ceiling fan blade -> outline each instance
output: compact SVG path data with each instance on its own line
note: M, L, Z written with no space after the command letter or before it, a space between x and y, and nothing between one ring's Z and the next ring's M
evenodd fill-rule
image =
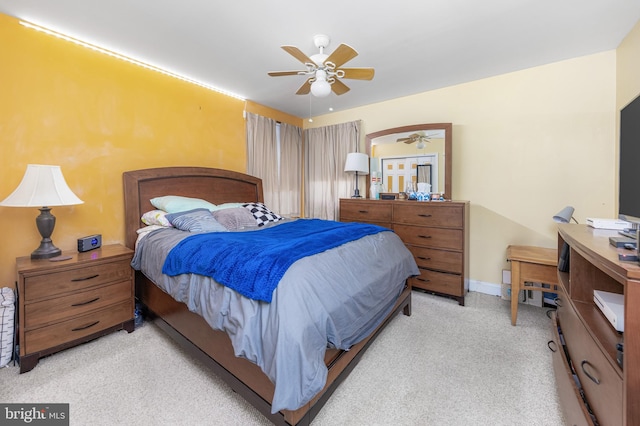
M353 48L345 44L340 44L336 50L323 62L325 63L330 62L334 64L338 68L345 63L350 60L357 56L358 54Z
M402 142L409 141L412 139L408 138L399 138L395 141L398 142Z
M284 50L293 56L297 59L304 64L311 63L309 64L314 64L313 60L312 60L298 48L294 46L281 46Z
M349 91L350 89L349 87L344 84L344 83L337 79L331 84L331 88L333 92L337 95L341 95Z
M311 87L310 79L307 79L303 84L298 90L296 93L298 95L304 95L309 94Z
M344 71L344 76L341 78L351 79L368 80L372 80L374 76L375 70L372 68L343 68L340 70Z
M269 72L268 75L271 76L282 76L297 75L302 71L279 71L277 72Z

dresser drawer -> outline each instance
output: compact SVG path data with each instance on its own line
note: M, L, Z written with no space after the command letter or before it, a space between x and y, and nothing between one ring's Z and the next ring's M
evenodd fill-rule
M129 320L133 318L133 300L129 300L107 308L49 326L26 332L24 345L27 353L33 353L82 338Z
M84 291L53 299L49 299L25 305L25 329L30 330L46 324L58 322L70 317L80 315L97 310L121 301L133 299L131 281L123 281L121 282Z
M112 282L127 280L131 280L132 276L132 270L130 264L130 259L120 261L105 263L86 267L65 270L38 275L26 276L24 282L24 294L25 302L47 298L69 292L75 292L95 286Z
M405 244L442 249L463 250L463 230L459 229L449 229L421 227L394 223L393 229Z
M582 386L588 402L599 422L604 425L612 425L623 424L623 380L593 339L573 307L569 304L565 306L558 313L558 321L563 332L571 361ZM590 375L599 381L599 385L587 376ZM562 292L560 297L568 300L566 293Z
M464 292L464 279L461 275L445 273L422 269L420 269L420 275L412 278L410 280L412 287L456 296L463 296Z
M408 201L405 203L396 203L393 207L393 219L394 223L410 224L424 226L460 228L464 227L464 214L463 207L459 205L450 205L433 202L433 204L428 202L414 202Z
M563 339L560 338L556 312L551 312L552 324L552 340L547 344L552 353L552 362L556 383L557 393L561 403L565 420L567 424L574 425L581 425L594 426L590 418L573 377L573 373L569 365L562 345Z
M340 207L340 217L342 221L370 222L375 223L386 223L390 225L392 218L392 207L390 203L371 201L361 201L341 200Z
M439 250L411 245L407 245L408 248L414 256L418 267L425 269L433 269L453 273L461 274L463 271L463 252Z

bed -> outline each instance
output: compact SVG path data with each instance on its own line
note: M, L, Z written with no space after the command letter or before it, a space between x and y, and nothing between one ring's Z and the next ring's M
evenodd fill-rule
M273 413L274 384L258 365L244 358L236 356L231 339L225 332L212 328L202 315L192 312L185 303L180 302L166 292L149 278L150 274L136 271L136 296L143 303L147 316L196 358L206 364L234 390L275 424L292 425L309 424L326 402L333 392L352 370L379 333L398 313L411 314L411 288L407 285L405 276L398 295L389 306L387 313L366 337L344 350L327 347L323 358L327 373L324 385L309 401L294 409L283 409ZM141 217L145 212L155 209L150 200L156 197L175 195L203 199L215 204L242 202L263 202L262 182L258 178L234 171L199 167L168 167L125 172L123 176L125 215L125 240L128 247L135 249L139 230L142 226Z

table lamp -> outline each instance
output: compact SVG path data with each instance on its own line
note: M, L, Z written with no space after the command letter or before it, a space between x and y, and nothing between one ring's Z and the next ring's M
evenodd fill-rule
M48 165L39 165L29 164L20 184L7 198L0 202L0 206L11 207L38 207L41 213L36 219L36 224L42 238L40 245L31 255L31 259L43 259L55 257L61 255L61 250L54 245L50 237L53 232L56 220L50 211L52 206L58 206L75 205L84 203L72 191L68 186L62 174L60 166Z
M572 220L573 220L577 223L578 223L576 219L573 217L574 209L572 206L567 206L564 208L559 212L555 215L554 214L553 219L555 222L562 223L568 223Z
M355 189L354 194L351 198L362 198L359 193L358 184L358 174L368 175L369 171L368 156L363 153L354 152L356 153L349 153L346 160L345 165L344 172L355 172Z

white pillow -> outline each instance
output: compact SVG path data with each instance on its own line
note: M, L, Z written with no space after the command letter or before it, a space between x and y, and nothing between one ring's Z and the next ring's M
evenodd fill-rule
M156 225L168 227L172 227L172 225L166 217L167 212L162 210L152 210L143 214L141 221L145 224L150 226L152 225Z

